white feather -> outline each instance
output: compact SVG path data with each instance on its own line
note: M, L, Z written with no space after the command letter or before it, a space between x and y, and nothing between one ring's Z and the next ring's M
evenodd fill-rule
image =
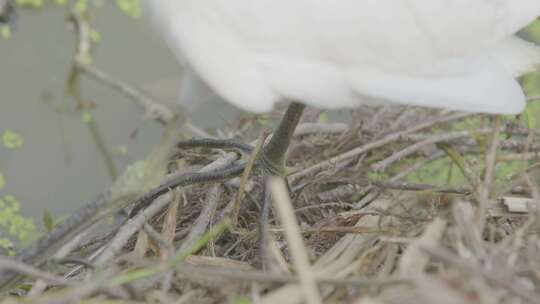
M210 87L227 100L242 108L258 112L270 110L276 102L287 98L325 108L355 107L364 103L367 97L381 99L387 102L495 113L518 113L524 108L525 98L515 78L540 63L539 49L512 36L540 14L540 1L535 0L229 0L153 0L149 3L155 8L156 18L167 33L167 39L179 57L186 61Z

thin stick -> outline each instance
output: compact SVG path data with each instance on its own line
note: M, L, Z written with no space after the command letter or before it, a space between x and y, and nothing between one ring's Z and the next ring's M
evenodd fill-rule
M443 117L438 117L434 119L411 127L403 131L392 133L378 140L366 144L341 154L304 169L289 176L289 180L292 182L304 176L332 167L341 162L365 153L372 150L383 146L391 142L398 140L402 137L440 123L443 123L465 118L474 115L470 113L463 113L459 112Z
M191 247L186 250L179 251L176 255L167 261L158 265L132 271L115 277L110 283L114 285L119 285L150 277L162 273L166 272L177 265L179 263L183 261L189 256L199 251L210 241L220 236L222 233L230 228L230 221L226 219L219 223L213 227L206 233Z
M40 270L29 265L15 260L11 258L0 257L0 269L12 271L23 275L32 277L37 278L52 284L61 285L72 285L72 283L62 278Z
M479 225L479 231L483 231L486 219L486 214L489 202L489 195L490 191L493 181L496 161L496 157L497 149L499 144L499 140L501 120L500 116L495 116L494 121L492 136L489 148L486 155L485 160L485 170L484 179L479 190L479 207L477 217L477 221Z
M157 198L151 200L152 203L144 210L140 212L121 228L114 238L110 242L108 246L104 251L97 259L96 265L102 265L111 260L121 249L131 236L141 228L147 220L151 218L169 204L173 196L170 191L167 191L162 194L158 195ZM199 173L203 173L224 168L232 163L236 158L233 152L217 160L200 170ZM177 178L182 176L175 175L171 178Z
M85 65L80 64L78 67L81 71L95 80L115 90L136 102L143 108L146 115L162 123L166 123L172 121L175 117L175 113L165 105L157 102L143 92L138 90L134 87L123 81L115 78L109 75L105 72L92 65L84 64Z
M241 203L243 199L246 184L250 175L256 160L263 146L269 133L263 132L260 136L254 149L251 153L243 173L241 177L238 192L234 204L232 214L232 219L231 217L233 227L236 227L238 223L238 219L240 211Z
M536 101L540 100L540 95L538 96L529 96L527 99L527 101L532 102L532 101Z
M188 263L183 263L179 265L178 270L188 278L190 274L196 273L197 277L202 276L210 278L218 278L239 281L252 281L264 283L298 283L299 281L297 277L285 274L279 274L253 270L250 271L203 266L194 266ZM383 279L358 277L344 278L337 278L318 274L316 278L318 285L322 284L340 286L359 286L357 287L411 284L410 280L404 277L399 277Z
M394 153L389 157L372 165L372 169L376 171L382 171L391 164L401 159L414 153L424 147L430 145L435 144L439 142L443 142L452 141L457 139L469 137L471 132L467 131L463 131L461 132L451 133L428 137L427 139L421 141L411 145L404 149L396 153Z
M306 248L305 248L298 223L297 223L288 193L286 185L283 179L278 177L271 177L269 181L269 185L279 217L285 229L285 233L289 246L293 262L298 273L300 281L304 294L307 303L315 304L322 303L322 299L318 289L316 279L314 273L311 268Z
M514 280L509 280L508 277L500 275L508 272L502 272L495 273L488 271L476 264L452 253L447 250L441 248L425 247L421 247L422 250L437 259L448 263L466 273L471 275L483 277L487 281L497 286L504 288L516 296L526 300L531 303L540 303L540 297L535 293L528 290L530 289L524 288ZM502 267L500 264L498 268Z
M183 241L180 247L180 251L186 250L191 247L194 246L197 241L205 232L216 209L219 203L221 195L221 184L213 185L206 195L206 199L200 214L192 227L187 237Z

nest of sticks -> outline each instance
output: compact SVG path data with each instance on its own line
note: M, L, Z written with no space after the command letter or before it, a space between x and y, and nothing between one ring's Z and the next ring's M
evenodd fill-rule
M278 180L270 180L266 191L272 194L272 207L268 219L268 246L263 248L258 231L264 184L256 173L243 181L238 178L217 183L207 183L172 189L122 226L83 243L63 260L63 266L23 270L31 287L3 301L42 303L100 302L232 303L540 303L539 168L540 131L526 128L518 121L461 113L397 107L369 107L353 113L349 123L301 123L288 156L288 189ZM232 149L182 149L170 160L176 170L198 170L236 161L240 154ZM463 178L463 183L436 183L428 178L410 178L435 162L445 159ZM242 121L222 132L248 141L257 138L260 118ZM497 170L506 162L520 163L519 168L503 176Z

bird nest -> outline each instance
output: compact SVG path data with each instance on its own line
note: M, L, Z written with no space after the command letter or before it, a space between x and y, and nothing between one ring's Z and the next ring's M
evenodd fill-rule
M26 300L55 303L89 301L98 303L113 300L120 303L133 301L191 303L422 303L540 303L540 247L538 213L540 171L538 167L539 131L524 128L519 119L493 118L471 114L393 107L372 107L353 112L350 123L302 123L287 157L289 196L283 197L283 185L273 180L267 188L256 171L245 182L238 178L217 183L206 183L170 190L167 200L153 204L123 225L106 234L80 245L61 267L49 268L49 272L30 273L32 288L21 298L13 297L6 301ZM174 160L176 169L195 170L239 156L233 149L181 150ZM271 193L275 204L268 217L267 246L261 246L260 215L265 193ZM260 117L231 127L228 132L253 140L261 128ZM105 245L117 248L105 259L102 251ZM103 257L97 263L92 258L97 251ZM297 220L287 223L287 212ZM122 241L115 242L122 233L126 234ZM287 206L293 207L280 211L280 204Z

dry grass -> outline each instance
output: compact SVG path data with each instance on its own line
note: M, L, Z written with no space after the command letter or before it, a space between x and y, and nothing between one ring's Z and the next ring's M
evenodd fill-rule
M290 197L276 181L271 188L278 206L269 219L269 244L261 248L257 231L264 183L256 176L240 183L239 179L220 184L196 185L166 194L149 207L156 209L104 237L89 241L71 254L83 259L96 268L71 264L38 272L1 260L0 267L11 267L28 275L34 291L4 299L4 303L75 303L83 300L89 303L133 303L137 302L194 303L423 303L540 303L540 240L538 233L539 133L511 122L496 123L477 117L468 125L462 121L471 115L402 108L367 108L355 114L350 125L305 125L289 151ZM432 184L429 179L415 184L406 181L406 175L422 171L424 167L448 154L459 171L468 177L461 185ZM234 161L236 153L202 154L210 151L180 151L177 155L189 166L202 166L227 157ZM509 177L495 179L497 170L508 154L524 164ZM255 120L242 122L230 131L252 139L258 136L258 131L247 134L256 124ZM234 210L240 184L244 193L236 225L230 225L227 219ZM453 129L459 121L463 125L460 131ZM115 249L111 250L110 242L118 239ZM261 250L269 257L263 262ZM375 175L374 169L385 171Z

